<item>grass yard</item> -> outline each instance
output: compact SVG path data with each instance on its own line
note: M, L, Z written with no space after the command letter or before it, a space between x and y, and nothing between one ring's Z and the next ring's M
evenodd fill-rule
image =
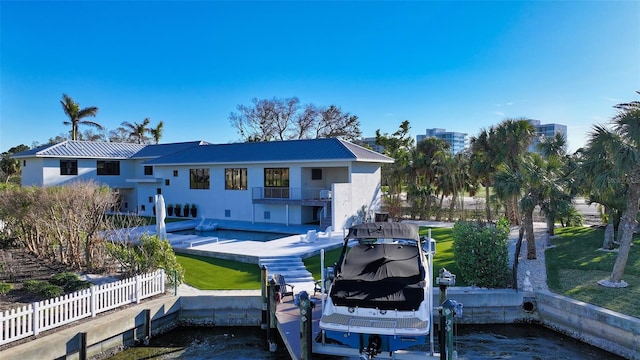
M630 251L623 278L630 285L626 288L618 289L606 288L598 285L597 281L609 277L618 252L608 252L600 251L604 236L604 230L585 227L559 228L555 233L560 237L551 241L555 248L548 249L545 254L549 289L556 293L622 313L640 318L640 236L636 235Z
M196 288L203 290L255 290L261 288L261 279L259 267L255 264L251 264L202 256L183 254L176 254L178 261L185 269L185 283Z

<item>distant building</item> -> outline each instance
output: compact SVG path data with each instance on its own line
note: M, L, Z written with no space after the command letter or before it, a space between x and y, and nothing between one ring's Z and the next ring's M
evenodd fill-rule
M450 144L451 151L454 155L466 149L468 145L468 133L449 132L444 129L436 128L432 129L427 129L425 135L417 135L416 142L417 140L417 144L426 138L433 137L438 138L444 140Z
M385 149L384 146L376 144L376 137L366 137L368 138L363 138L358 141L358 145L369 148L378 153L383 154Z
M532 124L536 130L536 134L528 148L528 151L538 153L538 145L543 137L548 138L554 137L558 133L563 134L564 138L567 139L567 129L566 125L557 124L553 123L549 124L540 124L540 121L538 120L529 119L528 122Z

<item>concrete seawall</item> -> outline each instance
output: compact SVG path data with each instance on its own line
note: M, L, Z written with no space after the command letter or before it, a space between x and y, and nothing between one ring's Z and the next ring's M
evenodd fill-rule
M262 301L259 291L236 291L176 296L166 295L98 317L92 320L43 334L27 342L0 351L0 358L21 360L30 359L79 359L80 333L86 333L88 358L96 358L134 344L144 341L147 331L145 317L147 308L150 312L152 337L179 325L210 326L260 326L262 315ZM453 287L448 290L448 297L463 304L463 315L455 320L461 324L493 324L523 322L536 322L618 355L631 359L640 359L640 319L623 315L558 295L547 293L524 293L509 289L492 289ZM434 305L439 303L439 291L434 289Z

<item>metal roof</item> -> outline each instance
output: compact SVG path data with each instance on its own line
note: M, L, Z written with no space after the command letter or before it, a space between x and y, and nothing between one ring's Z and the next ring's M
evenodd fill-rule
M202 141L150 145L127 143L122 143L79 141L68 140L57 144L47 145L15 154L13 158L38 157L79 158L149 159L146 163L151 165L225 163L287 162L304 161L350 161L388 163L392 163L394 159L346 141L335 138L314 139L264 142L253 142L222 144L212 144Z
M145 146L145 147L132 156L132 158L140 159L141 158L153 158L162 156L187 149L193 147L203 145L208 145L209 143L202 141L193 141L189 142L172 143L162 144L154 144Z
M228 144L204 145L191 148L148 161L147 164L156 165L227 163L285 162L306 161L335 161L339 160L387 163L392 163L393 159L375 152L336 138L323 138L318 139L279 141L234 143Z
M147 145L142 144L124 143L98 142L88 141L67 140L60 143L40 147L15 154L13 158L32 157L64 157L83 158L108 158L125 159L129 158L141 150Z

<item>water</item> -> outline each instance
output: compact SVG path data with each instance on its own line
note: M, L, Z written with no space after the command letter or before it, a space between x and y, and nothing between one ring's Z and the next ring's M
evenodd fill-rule
M196 235L206 237L217 237L221 240L248 240L264 242L281 238L291 236L291 234L252 231L234 230L219 229L211 231L197 232L193 229L188 230L176 231L173 234L192 235Z
M621 358L541 326L524 324L507 324L505 325L473 325L457 326L454 347L460 359L478 360L505 359L540 360L545 359L616 360ZM262 360L289 359L289 354L281 343L276 352L269 352L264 341L264 332L258 328L222 327L181 327L153 338L148 346L132 348L118 354L110 359L114 360L133 359L147 359L151 360L170 359L201 360L205 359ZM314 355L313 359L342 359L337 357Z
M151 360L178 359L195 360L213 359L228 360L276 360L289 359L289 354L281 343L275 352L268 351L263 331L259 328L245 327L179 327L169 332L153 337L148 346L142 346L128 349L110 358L112 360L146 359Z

